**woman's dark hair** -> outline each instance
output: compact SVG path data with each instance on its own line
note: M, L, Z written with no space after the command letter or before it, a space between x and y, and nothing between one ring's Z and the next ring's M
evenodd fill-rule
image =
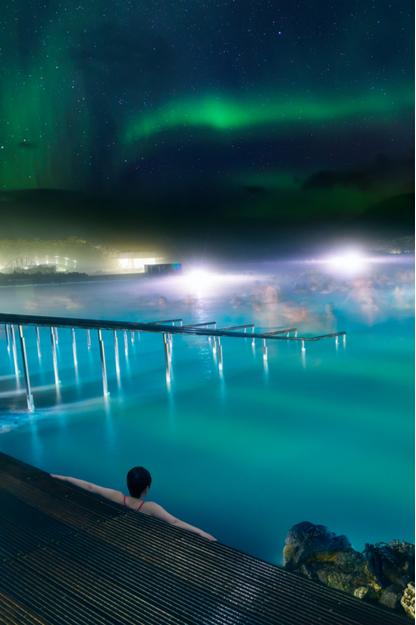
M148 470L143 467L135 467L130 469L127 475L127 485L129 492L132 497L139 498L145 489L151 485L152 478Z

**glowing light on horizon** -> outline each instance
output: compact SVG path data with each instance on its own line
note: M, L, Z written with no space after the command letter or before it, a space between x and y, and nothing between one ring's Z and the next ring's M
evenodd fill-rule
M348 275L354 275L365 270L371 260L358 250L346 250L336 255L329 257L326 262L330 269L339 274Z
M152 265L162 260L156 257L136 257L126 256L118 258L118 264L119 268L125 271L138 270L144 272L146 265Z
M219 294L222 289L228 285L235 285L255 279L255 276L241 273L228 273L206 267L196 267L178 277L173 277L172 280L176 287L182 290L184 287L188 292L190 291L197 296L203 296Z
M326 256L316 259L311 259L306 261L306 263L320 265L328 271L342 277L352 277L363 273L369 270L371 265L375 263L386 262L387 258L369 256L362 250L358 248L353 247L349 248L342 248Z
M193 270L185 275L184 278L186 285L195 290L205 289L215 283L216 279L216 274L206 269L200 269Z

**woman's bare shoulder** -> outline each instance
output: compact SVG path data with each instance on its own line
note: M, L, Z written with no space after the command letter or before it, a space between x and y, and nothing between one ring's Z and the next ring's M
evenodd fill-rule
M158 507L160 507L155 502L151 501L144 501L143 505L141 507L140 511L150 515L152 515L156 512Z
M141 511L148 515L153 516L171 523L174 523L177 519L169 513L160 505L155 502L151 501L145 501L142 507Z

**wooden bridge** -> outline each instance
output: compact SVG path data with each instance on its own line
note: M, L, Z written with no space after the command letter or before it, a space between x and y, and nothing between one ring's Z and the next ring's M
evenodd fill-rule
M124 349L128 351L128 332L133 343L136 335L142 332L160 334L163 338L167 382L171 376L173 335L187 335L208 337L220 372L223 368L223 349L221 339L224 337L250 340L254 346L259 341L262 346L263 359L267 362L268 352L267 342L272 341L291 341L299 344L302 355L306 350L306 344L333 338L337 347L341 338L345 346L346 332L339 332L310 336L299 335L298 328L294 327L260 329L256 331L255 325L251 323L222 327L217 327L216 321L211 321L185 324L181 318L147 322L137 322L29 315L0 313L0 324L4 324L4 336L8 352L12 355L13 366L15 375L18 381L20 375L17 343L20 343L21 360L25 384L27 408L30 412L34 409L34 405L27 352L25 330L28 326L32 326L36 333L37 352L40 356L41 346L40 328L49 328L55 383L59 387L57 346L59 341L58 328L66 328L72 332L72 352L75 365L77 360L77 346L76 329L85 331L88 346L91 347L91 330L97 333L101 365L103 390L104 395L108 395L107 366L103 330L112 331L116 357L118 361L119 333L123 333Z
M219 543L211 543L196 535L98 497L69 484L53 479L47 474L0 452L0 625L407 625L408 619L303 578Z

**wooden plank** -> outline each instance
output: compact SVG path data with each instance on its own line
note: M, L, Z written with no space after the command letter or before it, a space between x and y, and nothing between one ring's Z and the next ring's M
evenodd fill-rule
M402 625L408 622L406 618L315 583L219 543L211 543L198 536L95 496L72 485L53 479L45 473L0 453L0 625L81 625L133 624L153 625Z

